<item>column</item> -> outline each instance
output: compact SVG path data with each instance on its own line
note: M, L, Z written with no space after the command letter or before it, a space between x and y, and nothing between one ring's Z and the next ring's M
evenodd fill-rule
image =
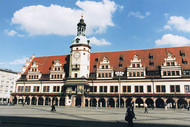
M29 96L30 100L30 104L29 105L33 104L32 103L32 96Z
M113 98L115 106L116 109L117 106L117 98Z
M23 104L25 104L25 100L26 96L21 97L23 98Z
M45 101L46 97L45 96L41 97L43 98L43 106L45 106Z
M52 100L53 102L53 97L50 97L50 103L51 107L53 103Z
M60 106L60 97L57 97L58 101L57 106Z
M90 107L90 98L88 98L88 107Z
M122 98L124 101L124 108L126 108L126 102L127 98Z
M133 98L131 103L133 103L133 107L136 108L136 99L138 98Z
M17 100L17 106L19 102L19 96L16 96Z
M108 102L108 98L104 98L105 100L105 106L107 109Z
M96 106L99 107L98 104L99 98L95 98L96 100Z
M177 98L173 98L173 101L174 99L176 110L178 107L177 101L178 99Z
M38 105L38 103L39 99L38 101L39 97L37 95L36 97L36 105Z
M83 94L81 97L81 107L85 107L85 96Z
M155 109L156 107L156 98L152 98L153 102L153 105Z
M72 95L71 98L71 106L74 107L75 107L76 96ZM66 102L66 97L68 100L68 96L66 96L65 100Z

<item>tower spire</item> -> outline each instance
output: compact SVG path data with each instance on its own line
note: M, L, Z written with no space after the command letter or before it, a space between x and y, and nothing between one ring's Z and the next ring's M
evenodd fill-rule
M80 21L77 25L77 36L85 36L86 24L84 22L83 15L82 13Z

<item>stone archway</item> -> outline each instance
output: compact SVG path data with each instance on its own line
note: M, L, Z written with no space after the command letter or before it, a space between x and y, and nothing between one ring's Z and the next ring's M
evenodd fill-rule
M43 105L43 98L40 96L38 99L38 105Z
M142 99L141 98L137 98L135 102L139 108L144 106L144 103Z
M105 100L106 99L103 98L99 99L99 107L105 107Z
M156 108L164 108L164 100L160 98L159 97L156 101Z
M120 100L120 107L124 107L124 101L121 97ZM119 107L119 97L117 100L117 107Z
M81 97L76 97L75 104L75 106L81 106Z
M60 99L60 106L65 106L65 99L66 98L62 97Z
M32 103L30 104L35 105L36 105L37 100L36 97L32 97Z
M51 103L51 101L49 97L46 97L45 100L45 105L50 105Z
M147 98L145 102L149 108L152 107L152 109L154 105L154 101L150 98Z
M180 100L179 98L177 102L178 108L186 108L187 104L187 101L182 98L180 98Z
M175 104L175 102L172 98L168 98L166 101L166 102L169 106L169 108L173 108Z
M13 100L13 104L17 104L17 97L15 96Z
M89 101L91 102L91 107L96 107L96 104L97 102L95 98L93 98Z
M25 104L29 105L31 100L30 99L28 96L25 98Z
M88 99L85 99L85 107L88 107Z
M113 98L109 98L109 99L108 103L109 107L115 107L115 102Z

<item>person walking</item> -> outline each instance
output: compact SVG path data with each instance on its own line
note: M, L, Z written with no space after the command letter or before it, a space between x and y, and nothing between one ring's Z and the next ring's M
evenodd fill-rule
M51 111L54 112L52 111L56 111L55 106L55 102L54 102L51 107Z
M125 121L129 122L128 123L128 127L132 127L134 125L133 121L134 117L136 120L135 114L133 110L132 106L128 106L127 109L125 117Z
M148 107L146 103L144 105L145 110L144 113L148 113Z

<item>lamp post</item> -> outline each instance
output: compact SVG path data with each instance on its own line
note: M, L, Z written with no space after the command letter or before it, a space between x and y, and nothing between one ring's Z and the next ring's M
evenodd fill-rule
M120 86L121 88L120 84L121 86L120 81L120 77L123 76L124 72L120 71L114 73L118 76L119 76L119 109L120 107Z

